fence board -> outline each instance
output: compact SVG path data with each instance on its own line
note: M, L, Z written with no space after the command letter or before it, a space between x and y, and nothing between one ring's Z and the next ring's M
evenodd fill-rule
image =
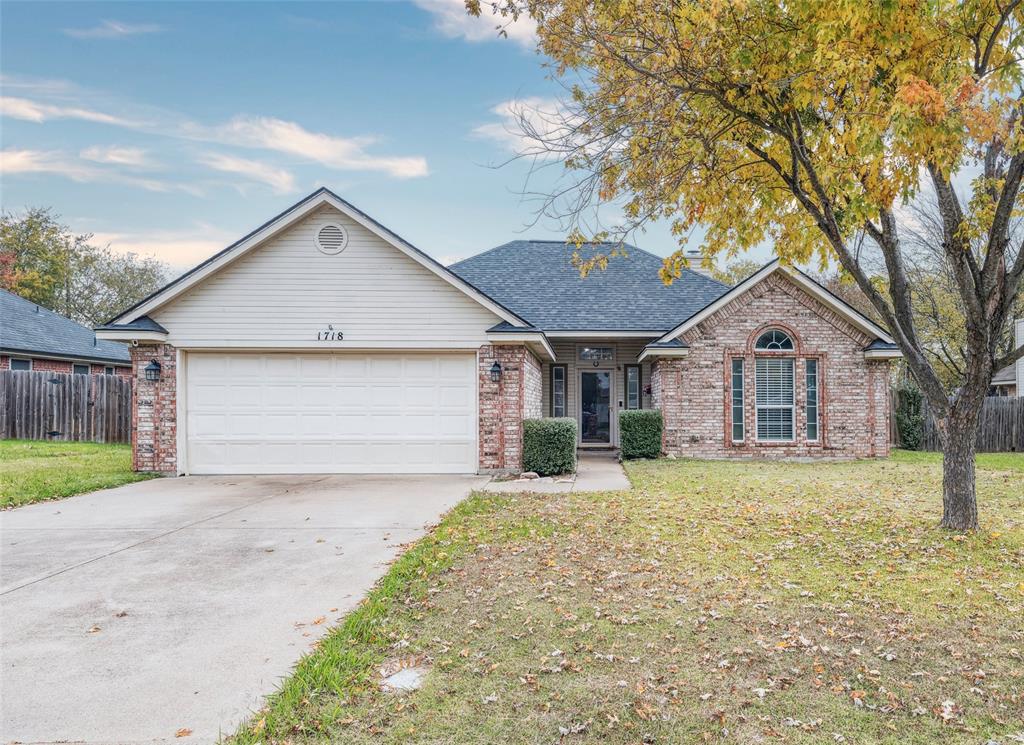
M0 439L19 438L23 439L110 442L130 442L132 379L108 375L79 375L32 371L16 371L0 370Z
M976 437L976 452L1024 452L1024 397L987 397L984 402L980 415ZM921 446L922 450L941 451L942 447L938 430L926 400L922 400L922 406L924 421ZM895 415L893 415L892 442L897 445L900 439ZM893 412L897 410L900 402L898 392L893 391Z

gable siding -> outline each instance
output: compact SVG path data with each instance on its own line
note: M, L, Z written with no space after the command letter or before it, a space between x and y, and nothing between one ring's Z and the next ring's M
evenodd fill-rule
M177 347L274 347L340 350L348 348L470 348L486 342L485 330L502 319L380 238L331 207L325 206L149 315L169 331L168 342ZM343 224L350 234L347 249L331 257L318 251L313 241L318 230L329 221ZM330 324L344 333L344 342L324 343L316 335Z

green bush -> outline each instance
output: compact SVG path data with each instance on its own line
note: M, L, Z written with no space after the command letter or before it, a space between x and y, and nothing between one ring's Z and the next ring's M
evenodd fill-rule
M658 458L661 453L663 424L661 412L657 410L627 410L619 412L619 425L622 459L651 458Z
M901 448L912 450L918 450L922 444L924 423L924 416L921 390L911 383L907 382L897 387L897 407L895 412Z
M574 418L544 418L542 419L526 419L523 423L523 471L532 471L544 476L576 472L577 424Z

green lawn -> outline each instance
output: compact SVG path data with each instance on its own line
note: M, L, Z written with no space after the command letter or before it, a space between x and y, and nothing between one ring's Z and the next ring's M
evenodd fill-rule
M130 445L110 444L13 440L0 440L0 508L7 508L50 499L61 498L95 490L113 487L152 477L154 474L136 473L131 470L131 456Z
M983 531L964 537L939 530L941 465L937 455L898 452L891 460L817 464L663 461L630 463L631 492L533 496L474 494L396 562L371 595L307 656L270 702L234 737L235 742L457 743L698 742L862 743L1015 742L1024 735L1024 455L980 456L978 486ZM430 670L420 691L402 696L378 691L379 669L382 664L421 664Z

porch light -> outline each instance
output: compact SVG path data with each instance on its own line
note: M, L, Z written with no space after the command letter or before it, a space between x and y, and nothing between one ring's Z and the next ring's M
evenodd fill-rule
M490 369L490 377L492 382L496 383L500 382L502 374L502 367L498 361L494 361Z
M146 380L150 382L158 382L161 377L161 366L159 362L153 359L144 369Z

